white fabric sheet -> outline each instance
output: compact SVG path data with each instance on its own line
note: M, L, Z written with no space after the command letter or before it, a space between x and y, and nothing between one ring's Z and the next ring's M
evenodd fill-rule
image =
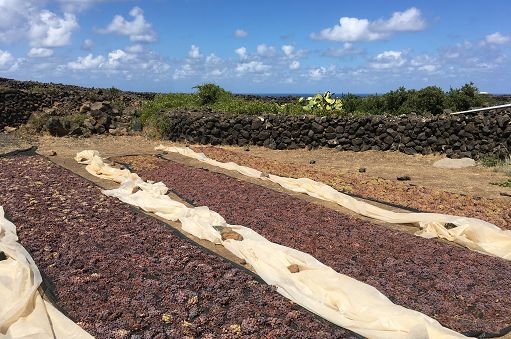
M435 213L400 213L387 210L356 199L348 195L342 193L323 183L306 178L297 179L272 175L265 176L262 172L245 166L241 166L233 162L223 163L209 158L203 153L198 153L187 147L167 147L160 145L155 150L180 154L221 168L238 172L249 177L272 181L291 191L307 194L313 197L336 203L343 207L361 215L389 223L412 224L418 224L422 229L415 234L425 238L443 238L478 252L503 258L511 261L511 231L501 229L495 225L479 219ZM455 227L449 228L445 225L450 223Z

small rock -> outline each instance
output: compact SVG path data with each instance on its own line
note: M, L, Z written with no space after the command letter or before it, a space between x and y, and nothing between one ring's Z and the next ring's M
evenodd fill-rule
M293 273L298 273L300 270L298 265L296 264L292 264L287 267L290 272Z
M250 151L250 148L248 146L244 148L244 151Z
M511 197L511 194L506 192L501 192L499 193L501 196L510 197Z
M15 127L5 126L4 128L4 132L7 134L11 133L15 131L16 131L17 128Z
M80 107L79 111L81 114L86 113L91 110L90 103L85 103Z
M57 154L57 152L53 150L49 150L47 151L43 151L41 154L44 156L56 156Z
M135 121L132 126L131 129L131 130L135 132L139 132L142 131L143 126L140 121Z
M405 175L403 176L398 176L397 179L399 181L407 181L411 180L410 176Z
M226 231L221 233L222 240L224 241L230 239L238 241L242 241L243 240L243 236L240 234L234 231L230 230L231 231Z
M309 164L314 164L317 162L315 160L311 160L310 159Z
M365 173L366 172L366 168L362 167L358 169L359 173Z
M66 135L70 132L64 126L59 118L55 117L51 117L47 122L47 127L48 131L52 136L56 136L61 137Z
M464 168L468 167L472 167L476 165L476 161L470 158L452 159L448 158L444 158L433 163L433 167L441 168L454 169Z
M3 251L0 251L0 261L7 260L7 257Z
M240 234L234 231L232 228L220 226L213 226L216 230L220 232L221 237L223 241L230 239L238 241L242 241L244 237Z

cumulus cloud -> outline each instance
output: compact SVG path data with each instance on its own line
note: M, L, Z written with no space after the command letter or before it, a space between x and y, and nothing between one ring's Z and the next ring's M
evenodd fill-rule
M221 62L221 58L212 53L213 54L208 55L205 60L207 65L215 65L220 63Z
M327 69L325 67L321 66L322 67L312 68L310 69L308 75L309 73L309 78L313 80L319 80L323 78L326 74L327 73Z
M363 19L348 17L341 17L338 24L331 28L322 29L319 33L313 33L310 35L312 39L321 40L327 40L345 42L372 41L384 39L396 32L414 31L418 31L422 30L426 27L426 23L419 9L412 7L403 12L394 12L388 20L381 19L371 22L367 19Z
M249 61L251 62L237 64L236 68L236 72L241 73L239 74L250 73L263 73L269 71L271 68L271 66L263 63L260 61Z
M134 7L128 14L134 19L131 22L120 15L116 15L111 22L106 28L97 30L101 33L113 33L126 36L132 41L137 42L145 42L147 43L156 41L157 37L152 28L152 25L145 20L142 9L138 7Z
M276 52L275 48L272 46L268 46L265 44L260 44L256 47L256 51L258 55L265 57L271 57L275 56Z
M188 56L193 59L198 59L202 57L203 56L200 52L200 51L199 47L195 45L191 45L191 47L188 53Z
M189 77L195 74L195 72L190 64L185 64L175 70L173 76L171 77L175 80L181 79L184 78Z
M170 67L166 62L162 60L160 56L152 52L136 53L121 49L117 49L109 52L106 56L100 55L95 56L91 54L79 57L75 60L71 61L64 65L60 66L60 70L64 71L68 69L78 72L85 71L102 72L109 75L121 75L128 79L136 77L143 77L149 75L153 77L153 80L165 77Z
M283 45L281 48L286 57L292 57L294 55L295 47L292 45Z
M78 28L78 23L75 15L67 13L64 13L64 17L60 17L48 10L41 10L31 23L29 34L29 37L31 41L31 45L37 47L58 47L67 45L71 42L72 31Z
M29 57L33 57L40 58L49 57L53 55L54 53L55 52L51 49L47 48L40 48L34 47L32 48L31 48L28 54Z
M511 40L511 36L507 36L503 35L499 32L495 32L486 36L484 40L484 43L489 44L497 44L499 45L509 43Z
M237 38L243 38L247 36L248 36L248 32L247 32L244 30L240 29L236 29L234 33L234 36Z
M67 67L72 70L81 70L96 69L98 68L104 63L105 59L103 56L99 55L95 57L91 54L87 54L89 55L83 57L79 57L74 61L69 62L67 63Z
M300 68L300 62L296 60L292 61L289 65L289 69L294 70L296 70Z
M416 70L423 71L429 73L433 73L439 70L441 67L440 61L436 58L426 54L422 55L417 56L410 61L410 65L416 69Z
M18 0L0 0L0 42L8 43L25 37L28 31L30 26L29 22L31 17L36 15L38 10L38 5L37 1L31 0L22 1Z
M9 65L10 68L10 66L14 60L13 56L8 52L6 51L0 50L0 70L6 69Z
M241 47L237 49L236 48L235 52L240 58L241 59L243 60L247 58L248 57L247 54L247 49L245 47Z
M380 70L385 69L389 69L401 67L405 64L406 60L404 56L402 51L395 51L391 50L389 51L385 51L375 56L370 64L370 67Z

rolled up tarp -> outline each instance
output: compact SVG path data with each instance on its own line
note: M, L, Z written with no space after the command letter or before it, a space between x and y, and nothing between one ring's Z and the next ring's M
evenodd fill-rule
M268 174L249 167L239 165L233 162L224 163L209 158L203 153L198 153L187 147L168 147L160 145L155 150L173 153L177 153L220 168L237 172L249 177L272 181L289 190L295 192L303 193L322 200L333 202L358 214L388 223L409 224L418 224L421 229L414 234L424 238L442 238L478 252L502 258L511 261L511 231L501 229L495 225L480 219L435 213L411 213L393 212L356 199L340 192L328 185L308 178L291 178Z
M244 259L266 283L277 287L279 293L300 305L335 324L370 338L459 338L464 336L443 326L435 320L421 313L395 304L375 288L335 271L308 254L271 242L251 229L240 225L229 225L222 216L205 206L190 208L166 195L167 187L162 183L145 182L136 174L126 169L117 169L105 164L95 151L82 151L75 158L79 163L87 164L86 169L92 175L119 183L119 188L102 191L105 195L115 197L126 203L139 207L144 210L158 215L168 220L180 220L183 230L197 237L223 246L239 258Z

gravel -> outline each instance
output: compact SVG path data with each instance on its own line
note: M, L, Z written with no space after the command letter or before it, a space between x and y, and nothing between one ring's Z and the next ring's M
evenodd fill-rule
M162 181L173 191L195 205L206 205L226 218L227 222L250 227L272 241L309 253L337 271L374 286L396 303L424 313L436 319L449 328L465 333L497 332L511 325L509 314L511 307L511 262L481 254L446 243L422 238L392 230L380 225L373 224L267 188L235 179L224 175L166 160L147 157L126 157L117 159L129 163L138 174L147 179Z
M115 199L104 196L97 186L39 156L0 157L0 204L4 206L11 220L17 225L20 241L32 255L39 268L47 278L58 307L91 334L99 338L125 337L138 338L199 337L304 337L345 338L354 335L315 316L276 293L273 288L257 280L253 275L210 253L178 235L170 228L157 220L136 211Z

